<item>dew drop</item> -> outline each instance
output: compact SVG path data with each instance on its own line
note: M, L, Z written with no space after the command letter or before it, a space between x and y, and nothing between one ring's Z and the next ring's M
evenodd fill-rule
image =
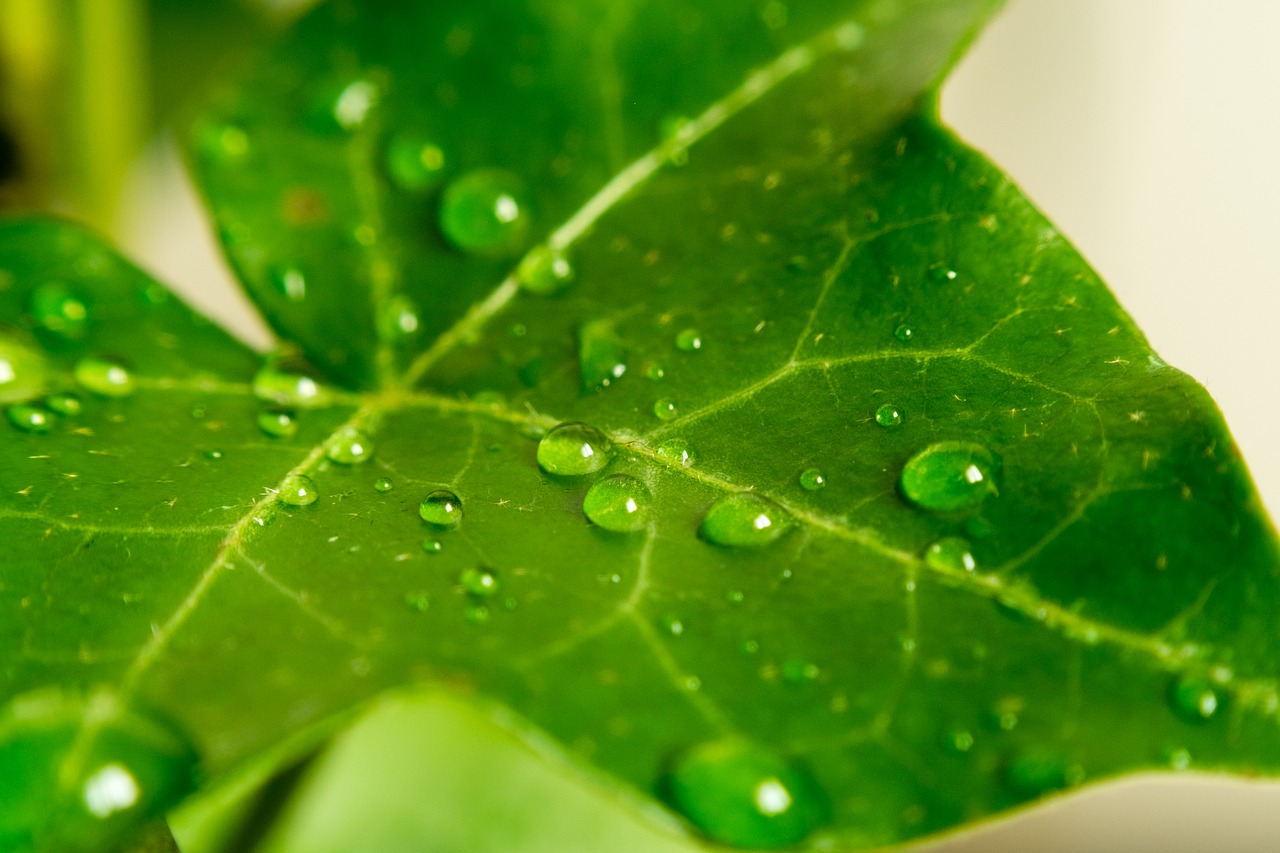
M342 465L352 465L364 463L373 457L374 445L371 437L360 429L351 426L347 426L338 431L331 439L326 448L326 455L329 460Z
M716 545L731 547L756 548L768 545L778 540L792 528L794 522L781 508L764 498L752 493L739 493L722 498L711 507L701 525L700 532L703 538Z
M929 267L928 274L933 281L940 283L951 282L957 279L958 273L953 269L944 263L938 263Z
M29 305L31 316L42 329L63 338L72 339L82 338L87 330L89 321L89 313L84 303L66 288L59 284L46 284L35 289L31 295Z
M677 404L672 400L668 398L662 398L655 402L653 409L655 416L664 421L674 420L679 415Z
M876 423L883 428L890 429L900 426L904 419L902 411L896 406L889 404L881 405L876 411L875 416Z
M624 345L612 320L592 320L581 325L578 333L580 378L583 393L609 387L626 373Z
M459 575L458 584L469 595L481 598L488 598L496 595L501 590L501 585L496 573L491 570L483 568L470 568L465 570Z
M1168 697L1171 708L1183 720L1193 723L1205 723L1220 713L1225 705L1225 697L1216 685L1206 679L1193 676L1181 676L1171 684Z
M209 449L203 454L205 458L211 461L221 461L224 457L224 452L218 449Z
M696 456L686 440L678 438L673 438L659 444L655 451L659 458L665 461L676 464L682 467L690 467L696 463Z
M925 551L925 562L931 567L940 571L963 572L972 572L976 570L977 563L973 555L971 545L965 540L958 537L946 537L932 544Z
M261 432L268 437L277 438L291 438L297 433L298 427L297 421L293 414L287 411L279 410L267 410L259 413L257 417L257 424Z
M319 132L327 132L338 129L350 132L357 130L363 125L380 99L380 91L372 81L361 79L333 86L321 93L312 117L312 127Z
M374 490L380 493L385 493L394 489L394 482L389 478L385 477L381 477L374 481L373 486Z
M685 625L679 617L669 614L662 617L659 621L659 625L664 632L674 637L682 636L685 631Z
M588 491L583 502L583 513L593 523L604 530L621 533L633 532L643 528L647 523L652 495L643 483L630 475L616 475L596 481Z
M988 497L998 492L996 477L1000 467L997 457L986 447L971 442L949 441L930 445L912 457L905 465L900 478L900 485L903 496L918 507L935 512L956 512L971 509L979 505Z
M294 507L304 507L312 505L317 501L319 496L316 484L310 477L300 474L287 476L281 484L279 491L279 500L286 505Z
M307 280L305 274L296 266L287 265L274 268L270 273L270 279L272 287L279 295L292 302L301 302L306 298L307 288Z
M818 468L814 467L804 470L800 475L799 480L801 487L808 491L815 492L826 487L827 483L826 477L823 471Z
M32 433L48 433L52 427L56 416L51 412L38 406L27 404L15 404L7 407L6 414L11 425L22 431Z
M416 593L410 593L405 596L405 605L412 611L420 613L427 612L430 608L430 598L428 593L424 592L418 592Z
M75 365L74 374L76 382L82 387L91 392L105 397L118 398L128 397L134 392L135 386L132 374L120 363L105 358L87 357L82 359Z
M389 300L380 312L381 331L384 339L392 341L402 341L418 333L421 327L420 313L417 305L408 296L396 295Z
M831 806L825 791L806 767L765 748L737 738L727 738L698 745L677 757L666 780L667 795L677 810L713 842L744 848L770 849L797 845L830 820Z
M602 432L584 423L571 422L558 426L546 434L538 444L536 455L538 464L545 473L562 476L580 476L595 473L603 469L611 462L615 451L612 443Z
M49 370L48 362L43 354L18 342L7 336L0 335L0 403L25 402L39 395L44 389Z
M274 405L295 408L304 408L322 406L328 401L329 395L325 388L313 378L305 374L283 369L270 364L263 367L255 376L252 383L254 395L260 400Z
M906 325L901 325L896 328L894 335L895 339L902 343L907 343L911 341L915 333L913 327Z
M548 296L563 292L573 281L575 274L574 268L564 253L548 246L539 246L531 251L521 263L517 271L517 279L520 285L525 291L539 295Z
M464 617L468 622L478 625L486 624L491 619L491 610L487 605L481 604L471 604L466 607L464 611Z
M519 180L507 172L491 169L483 169L468 173L452 182L445 191L441 204L440 225L442 233L454 247L467 253L490 256L505 256L519 250L529 228L529 215Z
M665 367L662 364L654 362L647 365L645 369L645 374L648 379L652 381L660 381L664 379L666 375Z
M703 346L703 340L699 331L690 327L678 333L675 341L677 349L683 352L690 353L696 352L701 350Z
M443 543L435 539L425 539L421 544L422 549L428 556L436 556L443 552Z
M44 401L46 408L60 415L71 417L78 416L82 411L82 402L79 397L71 393L58 393L47 396Z
M392 185L406 192L418 194L426 193L437 187L442 179L446 160L441 149L424 133L413 131L402 131L392 136L386 146L384 154L384 166L386 174Z
M456 528L461 524L463 517L463 509L461 500L453 492L445 490L436 490L427 495L421 502L419 508L419 514L422 520L438 527L447 528Z
M961 726L956 726L947 731L944 737L944 746L951 753L959 755L970 753L975 743L975 738L970 730Z

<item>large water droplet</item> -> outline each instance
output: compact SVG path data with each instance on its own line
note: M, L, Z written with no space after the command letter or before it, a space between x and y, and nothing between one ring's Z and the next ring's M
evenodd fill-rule
M292 302L301 302L306 298L307 288L307 280L305 274L298 267L290 265L275 267L270 274L270 278L273 289L288 300Z
M441 204L440 227L447 240L461 251L488 256L504 256L519 250L529 228L529 214L522 193L520 181L508 173L491 168L471 172L452 182L446 190Z
M44 355L35 349L30 348L7 336L0 334L0 403L24 402L38 396L44 390L49 371L49 365Z
M489 569L476 567L464 570L459 577L459 586L470 595L483 598L492 597L500 591L501 585L496 573Z
M570 261L561 251L545 246L539 246L531 251L518 267L517 278L523 290L540 295L552 295L563 291L572 283L575 273Z
M353 465L366 462L373 457L374 443L370 436L358 428L352 426L348 426L339 430L330 440L326 449L326 457L336 463L343 465Z
M387 177L396 188L412 193L425 193L435 188L441 181L445 165L445 158L441 149L425 134L414 131L403 131L396 134L388 141L384 156L384 165Z
M736 847L760 849L787 847L801 843L830 819L831 806L826 793L807 768L772 751L737 738L728 738L699 745L678 757L667 779L667 791L673 805L712 841Z
M712 506L703 520L700 530L701 534L707 541L720 546L753 548L766 546L776 541L788 532L793 525L793 521L785 511L768 500L753 493L739 493L722 498Z
M695 454L686 440L678 438L673 438L660 443L656 449L656 455L663 460L684 467L689 467L695 464L697 459Z
M996 479L1000 467L997 457L986 447L971 442L949 441L931 445L918 453L907 462L901 474L900 483L903 496L912 503L924 509L939 512L956 512L971 509L979 505L989 496L998 493Z
M600 471L610 463L615 452L613 444L602 432L586 424L573 422L560 425L546 434L538 444L536 456L539 465L546 473L562 476L582 476Z
M628 475L615 475L597 481L588 491L583 502L583 514L593 523L606 530L614 532L632 532L643 528L647 522L651 500L649 489L639 480Z
M89 313L83 301L61 284L44 284L32 292L30 299L30 312L34 320L42 329L64 338L77 339L83 337L88 328Z
M609 386L626 373L624 345L612 320L594 320L584 323L579 329L579 364L582 391L587 392Z
M134 392L135 386L133 376L122 364L105 358L87 357L82 359L75 365L74 374L76 382L82 387L91 392L105 397L118 398L128 397Z
M297 434L298 424L292 413L281 410L268 410L259 413L257 420L258 427L266 435L273 438L290 438Z
M439 527L446 528L456 528L461 524L463 517L463 510L462 503L458 496L451 491L443 490L436 490L427 495L421 502L419 508L419 514L422 520Z
M818 491L826 487L827 483L826 477L824 473L821 469L815 467L804 470L800 475L799 480L800 484L805 490L813 492Z
M972 548L966 540L956 537L946 537L929 546L925 553L925 562L931 567L942 571L963 572L973 572L977 567L977 563L972 553Z
M1181 719L1194 723L1205 723L1219 714L1225 705L1225 694L1221 692L1217 685L1206 679L1194 676L1181 676L1172 683L1169 690L1169 698L1170 706Z
M14 404L7 408L6 415L12 426L25 432L38 433L47 433L52 427L56 416L48 410L38 406L27 404Z
M319 499L318 489L314 481L308 476L301 474L294 474L285 478L280 487L278 496L280 501L286 505L294 507L305 507L313 504Z

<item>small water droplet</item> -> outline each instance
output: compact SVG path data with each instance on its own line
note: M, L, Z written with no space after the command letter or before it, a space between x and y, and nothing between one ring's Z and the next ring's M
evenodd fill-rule
M481 598L488 598L496 595L500 591L501 585L496 573L489 569L483 568L470 568L465 570L459 575L458 584L467 594Z
M800 475L799 480L801 487L808 491L815 492L826 487L827 483L826 477L823 471L815 467L804 470Z
M426 193L438 186L442 179L445 165L445 153L425 134L414 131L402 131L391 137L386 146L384 154L384 166L387 177L394 186L406 192L421 194Z
M564 291L573 281L575 274L574 268L567 257L563 252L544 245L533 249L522 261L517 272L517 279L522 288L528 292L545 296L553 295Z
M902 411L896 406L889 404L884 404L877 409L875 415L875 420L878 425L884 428L889 429L897 427L901 425L904 419Z
M259 370L254 377L252 385L254 394L257 399L278 406L293 408L306 408L324 406L328 401L330 396L327 390L315 379L304 373L269 363Z
M311 116L310 124L313 130L324 133L340 130L351 132L357 130L363 125L378 102L381 94L377 86L369 80L359 79L325 87L317 97Z
M421 613L426 612L430 609L430 597L428 593L424 592L416 592L405 595L405 605L412 611Z
M421 327L420 313L417 304L408 297L401 294L391 297L381 310L380 314L381 334L384 339L397 342L406 340L419 332Z
M1000 466L997 457L986 447L971 442L949 441L930 445L912 457L905 465L900 478L900 485L903 496L918 507L935 512L958 512L974 508L998 491L996 479Z
M48 433L52 427L56 416L51 412L41 407L28 404L15 404L9 406L6 411L7 417L12 426L24 432L37 433Z
M44 401L46 408L60 415L71 417L80 415L82 411L82 402L79 397L71 393L57 393L47 396Z
M282 410L266 410L259 413L257 417L257 424L262 433L273 438L292 438L298 431L298 422L292 413Z
M456 528L461 524L463 517L463 509L461 500L453 492L445 490L436 490L427 495L421 502L419 508L419 514L422 520L439 527L446 528Z
M221 461L224 457L224 452L218 449L209 449L203 454L205 458L211 461Z
M279 294L291 302L301 302L306 298L307 288L307 280L305 275L298 267L290 265L274 267L270 273L270 279L273 289Z
M391 491L394 487L394 482L389 478L385 477L381 477L374 481L373 486L374 490L380 493L385 493Z
M659 363L649 363L645 369L645 374L648 379L652 381L660 381L664 379L666 375L665 367Z
M608 387L623 376L627 370L624 345L612 320L593 320L582 324L578 333L581 387L584 393Z
M580 476L598 472L609 464L615 453L613 444L602 432L586 424L576 422L563 424L548 432L539 442L536 455L538 464L546 473L561 476Z
M651 498L648 488L636 478L626 475L615 475L597 481L588 491L583 502L583 513L593 523L604 530L623 533L636 531L644 527L647 523Z
M740 590L730 590L726 592L725 599L729 604L741 604L745 599L745 593Z
M523 197L520 181L509 173L492 169L482 169L464 175L451 183L445 191L441 204L440 225L442 233L455 248L468 253L487 256L506 256L520 249L530 225L527 204Z
M816 680L821 673L820 668L814 663L798 658L791 658L782 662L779 668L780 673L785 681L795 684Z
M61 284L45 284L35 289L31 294L29 308L33 319L44 330L63 338L76 339L82 338L87 330L89 322L89 313L84 302Z
M1204 678L1193 676L1183 676L1176 679L1170 686L1168 699L1173 710L1183 720L1193 723L1205 723L1219 714L1225 705L1225 696L1215 684Z
M675 341L677 349L683 352L690 353L700 351L703 346L703 340L699 331L690 327L678 333Z
M707 541L720 546L754 548L766 546L778 540L792 528L794 522L784 510L766 499L752 493L739 493L722 498L711 507L701 524L700 533Z
M929 267L928 274L933 281L940 283L951 282L956 280L958 276L958 272L944 263L938 263Z
M678 438L673 438L660 443L655 452L659 458L665 461L676 464L682 467L690 467L696 463L696 456L686 440Z
M808 768L765 748L737 738L726 738L700 744L677 757L666 781L667 793L676 809L712 841L736 847L771 849L799 844L830 819L831 809L828 797Z
M955 754L966 754L971 751L975 743L975 737L969 729L960 726L956 726L947 731L944 737L944 745L947 750Z
M1163 757L1168 766L1173 770L1182 771L1189 770L1193 762L1190 751L1182 747L1170 746L1163 749Z
M909 343L915 334L913 327L906 325L899 325L894 332L894 336L900 343Z
M370 436L358 428L352 426L348 426L339 430L330 440L326 448L326 457L337 464L346 465L362 464L372 458L374 451L374 443Z
M74 374L76 382L82 387L91 392L105 397L118 398L128 397L134 392L135 384L132 374L120 363L105 358L87 357L82 359L75 365Z
M489 606L482 604L469 604L464 611L464 618L469 622L473 624L479 625L487 623L491 617L491 612Z
M745 655L754 655L758 653L760 646L759 642L755 640L749 639L743 641L739 646L739 651Z
M973 555L971 545L965 540L958 537L946 537L932 544L925 551L925 562L931 567L940 571L963 572L972 572L976 570L977 563Z
M317 501L319 496L316 484L310 477L302 474L294 474L285 478L280 487L278 495L280 501L286 505L296 507L304 507L312 505Z
M678 408L676 403L669 398L662 398L655 402L653 409L655 416L664 421L669 421L678 417Z
M436 556L443 552L443 543L435 539L425 539L421 544L422 549L428 556Z

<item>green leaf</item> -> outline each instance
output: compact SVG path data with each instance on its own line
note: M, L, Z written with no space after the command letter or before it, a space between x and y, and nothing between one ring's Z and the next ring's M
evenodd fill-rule
M41 817L75 807L113 743L127 771L145 732L186 732L211 783L234 776L293 737L306 742L372 695L413 682L449 685L515 712L514 724L644 799L661 799L711 840L744 846L872 847L949 829L1089 780L1160 765L1270 774L1277 768L1277 543L1219 414L1195 382L1160 362L1087 265L1000 173L934 123L930 88L990 4L921 1L905 4L699 4L440 4L322 7L199 136L203 176L231 256L275 324L358 394L313 385L286 360L267 368L78 231L40 223L0 228L0 296L10 388L83 386L79 415L52 400L15 403L3 455L5 556L0 575L1 696L61 687L55 722L12 711L0 721L0 757L38 748L59 781L15 819L0 806L0 838L21 850ZM467 193L390 186L379 170L383 142L425 132L443 156L442 181ZM172 804L148 787L103 820L110 840ZM475 218L477 196L532 217ZM296 433L261 409L301 402ZM690 117L664 142L655 135L664 115ZM186 765L169 760L152 776L182 781ZM530 251L495 259L516 238Z

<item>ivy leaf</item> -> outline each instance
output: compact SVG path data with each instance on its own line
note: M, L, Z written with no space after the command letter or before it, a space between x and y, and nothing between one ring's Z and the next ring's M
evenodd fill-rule
M763 16L738 4L336 4L321 8L199 134L202 174L230 254L271 320L352 393L322 383L286 356L265 366L78 230L36 222L0 228L6 400L15 429L3 450L5 555L0 582L4 657L0 771L0 839L14 847L104 848L183 796L197 766L212 784L294 735L322 729L371 695L415 681L479 693L630 792L664 801L711 841L746 847L871 847L952 828L1084 781L1159 766L1275 772L1277 543L1218 412L1195 382L1160 362L1087 265L999 172L936 125L930 89L989 3L919 3L767 5ZM665 114L690 117L654 148L654 128Z

